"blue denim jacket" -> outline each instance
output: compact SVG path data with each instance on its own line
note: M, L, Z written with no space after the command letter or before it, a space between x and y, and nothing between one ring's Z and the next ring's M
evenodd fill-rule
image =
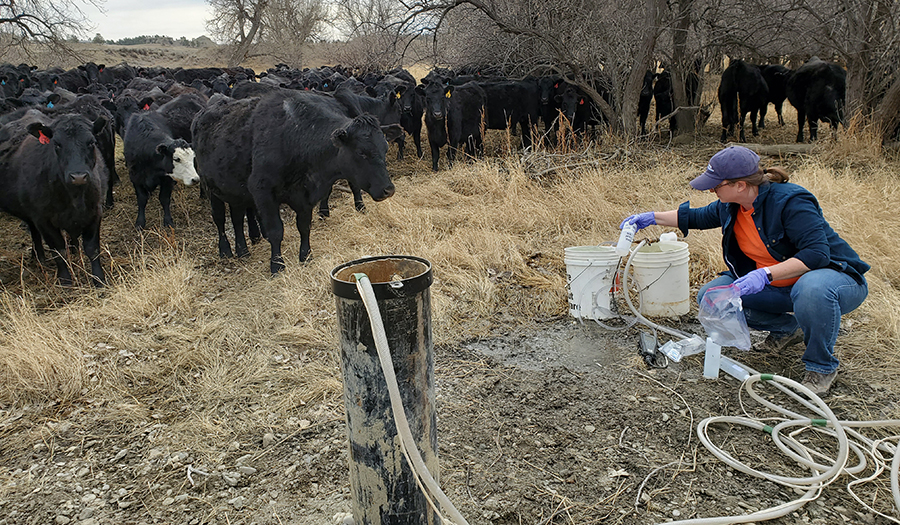
M863 275L871 266L862 261L858 255L830 226L824 218L816 198L801 186L790 183L765 183L759 187L759 194L754 202L753 220L770 255L779 262L795 257L800 260L810 269L830 268L847 273L859 282L863 282ZM686 237L689 229L707 229L721 227L723 236L722 243L725 263L735 276L743 276L756 268L756 263L740 250L734 234L734 226L740 205L736 203L724 203L718 200L702 208L690 208L688 201L678 207L678 227Z

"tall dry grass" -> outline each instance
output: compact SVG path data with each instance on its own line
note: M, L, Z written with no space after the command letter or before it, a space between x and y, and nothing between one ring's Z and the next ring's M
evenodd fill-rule
M96 423L135 433L155 417L169 421L172 445L188 444L199 452L214 439L233 439L287 425L339 417L340 379L330 269L366 255L405 254L427 258L433 264L432 307L435 344L452 345L471 338L488 336L496 325L522 326L567 316L564 247L615 241L622 218L639 211L672 209L687 199L696 207L712 201L712 194L692 191L686 183L704 168L708 155L614 143L608 136L602 149L592 144L563 156L544 151L459 164L454 169L432 174L423 160L413 176L397 178L395 196L381 203L370 203L366 214L355 213L348 197L343 195L327 221L313 224L311 261L300 266L295 259L299 238L286 219L286 272L273 278L268 276L268 244L257 245L248 261L206 262L211 238L197 244L170 240L131 254L127 272L113 268L110 289L100 292L78 291L49 309L38 308L28 296L0 295L0 408L11 411L28 403L52 400L71 405L93 402ZM839 339L838 350L846 368L865 380L885 385L895 396L900 393L900 381L890 371L900 365L900 293L900 220L894 212L900 205L896 166L873 151L863 128L845 134L839 142L822 141L811 156L787 159L796 181L816 194L830 223L874 268L869 272L870 298L846 319L848 332ZM691 283L694 290L723 269L718 231L690 232ZM637 237L655 238L666 229L651 226Z

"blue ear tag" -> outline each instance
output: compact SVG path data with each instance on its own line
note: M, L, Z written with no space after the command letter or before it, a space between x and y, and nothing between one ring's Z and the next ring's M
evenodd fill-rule
M3 81L0 81L0 85L6 85L6 81L5 80L1 80Z
M51 102L48 102L47 107L48 108L53 108L54 106L55 105Z

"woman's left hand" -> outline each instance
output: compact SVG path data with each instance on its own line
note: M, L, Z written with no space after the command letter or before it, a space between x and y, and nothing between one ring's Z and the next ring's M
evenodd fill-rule
M741 296L754 294L762 291L769 282L768 275L763 267L750 272L734 281L733 284L738 287Z

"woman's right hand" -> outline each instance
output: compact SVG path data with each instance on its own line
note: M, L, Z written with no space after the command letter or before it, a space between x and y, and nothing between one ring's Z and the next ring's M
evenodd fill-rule
M630 222L633 223L638 231L643 229L651 225L655 225L657 224L655 216L655 212L646 212L638 214L632 215L623 220L619 227L621 230L625 224Z

